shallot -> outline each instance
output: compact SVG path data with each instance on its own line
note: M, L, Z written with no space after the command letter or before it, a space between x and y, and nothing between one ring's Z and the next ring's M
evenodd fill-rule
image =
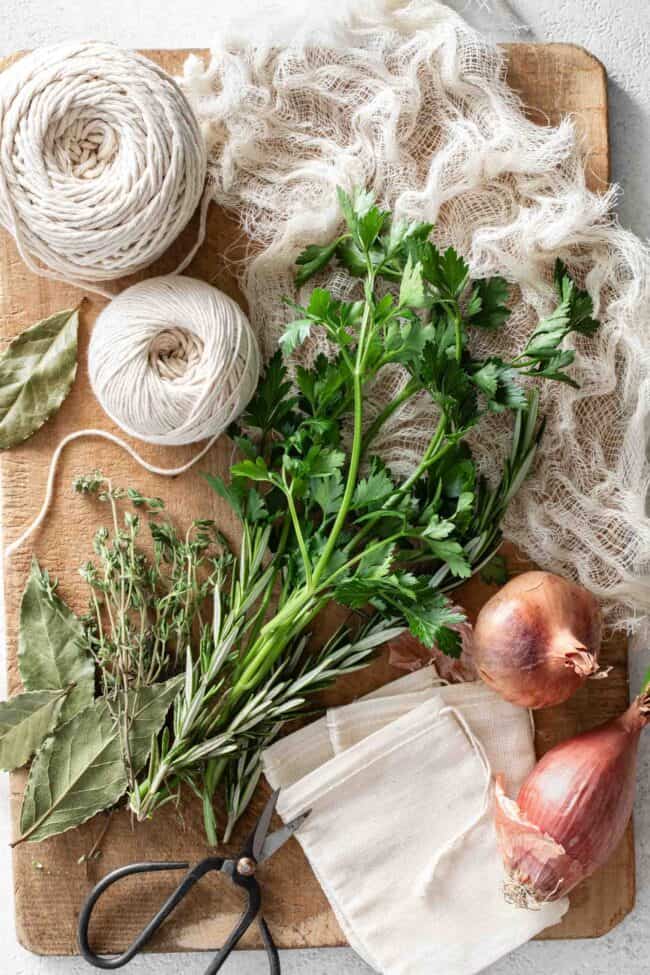
M531 772L520 789L516 802L505 795L502 775L497 777L496 796L496 829L507 873L506 899L521 906L533 908L546 901L559 899L606 862L622 837L632 811L636 780L636 759L640 733L650 721L650 681L640 695L623 715L595 729L563 742L549 751Z
M556 705L568 699L586 679L599 671L598 658L601 638L602 622L600 609L595 597L582 587L551 573L532 570L515 577L486 603L479 614L474 630L473 643L474 662L482 679L511 703L531 708L541 708Z

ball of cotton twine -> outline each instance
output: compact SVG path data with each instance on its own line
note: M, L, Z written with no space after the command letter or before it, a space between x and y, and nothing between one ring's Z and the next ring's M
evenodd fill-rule
M88 355L89 376L94 393L107 414L125 433L148 443L171 446L207 441L191 459L177 468L159 467L148 462L129 444L111 432L98 429L82 429L69 434L57 445L51 460L44 502L35 520L4 552L9 558L44 521L53 498L57 465L63 451L70 442L90 436L110 441L126 451L144 470L171 477L185 472L198 462L237 416L241 414L255 391L260 371L260 355L256 338L244 313L231 298L205 282L184 276L172 275L145 280L125 290L102 310L93 328Z
M260 366L258 346L247 319L240 307L225 294L201 280L175 275L146 280L125 290L100 313L93 329L88 355L89 377L95 395L109 417L128 434L149 443L174 446L217 437L243 411L256 387Z
M85 286L133 273L160 257L189 221L205 191L207 156L205 141L189 103L175 82L157 65L138 54L102 42L62 43L29 53L0 75L0 221L15 239L23 260L33 272ZM95 284L92 290L107 293Z

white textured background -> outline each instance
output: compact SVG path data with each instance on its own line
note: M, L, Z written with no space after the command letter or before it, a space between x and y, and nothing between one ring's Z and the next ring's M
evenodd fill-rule
M583 45L603 61L609 74L613 175L624 191L619 205L621 221L646 238L650 235L650 9L647 0L512 0L511 9L530 29L521 39L565 41ZM0 55L54 41L90 37L136 47L206 47L218 26L219 12L238 0L183 0L174 4L161 0L1 0ZM490 975L588 975L646 975L650 967L650 734L641 753L636 819L638 886L637 906L632 915L609 935L597 941L531 943L489 969ZM80 959L35 957L16 944L11 901L10 859L8 853L7 779L0 777L0 974L5 975L80 975L91 970ZM284 975L361 975L370 971L349 949L285 952L282 959ZM127 969L135 975L200 974L209 962L205 955L146 956L133 962ZM231 959L225 970L240 975L261 975L267 971L265 957L256 953L241 953ZM632 658L632 682L635 689L648 662L648 654L638 651ZM307 0L285 0L296 8ZM454 6L461 10L465 0L456 0ZM326 0L310 0L313 5Z

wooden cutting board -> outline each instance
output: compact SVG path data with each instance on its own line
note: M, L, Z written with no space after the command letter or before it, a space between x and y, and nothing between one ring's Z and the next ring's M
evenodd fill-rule
M200 808L190 799L177 811L167 806L148 824L133 824L125 811L114 814L101 845L102 857L88 866L77 863L103 831L106 819L102 814L78 829L41 844L18 846L14 852L16 924L21 944L42 954L76 953L75 923L80 906L91 886L109 870L133 860L152 859L197 860L205 855ZM171 515L183 523L189 516L214 517L231 537L236 529L229 512L194 470L176 481L165 481L143 472L119 449L104 442L84 440L67 447L57 477L56 497L46 525L9 564L5 577L9 685L13 693L19 688L16 660L18 606L33 550L45 567L60 579L60 591L76 611L84 611L85 592L76 570L88 552L99 511L70 492L73 476L100 467L116 484L135 485L145 493L164 495ZM604 188L609 178L605 71L601 65L582 49L564 45L513 45L509 47L511 85L520 92L534 122L555 124L563 114L571 112L583 134L588 152L589 181L594 188ZM90 393L84 359L92 323L104 302L94 298L83 302L79 376L60 412L28 442L0 456L5 545L12 541L40 508L52 450L65 434L85 426L113 429ZM283 948L343 945L346 941L297 843L293 841L262 870L266 913L278 944ZM611 862L572 894L570 913L546 937L586 937L604 934L630 911L634 902L634 851L631 825ZM567 736L606 720L625 708L628 694L626 642L619 636L606 641L603 661L614 669L606 681L590 683L564 707L536 715L537 748L540 753ZM0 232L0 317L3 342L48 313L77 304L82 296L75 289L27 273L8 234ZM207 880L170 919L152 945L155 951L217 947L234 922L240 904L228 885ZM93 935L99 950L123 950L176 880L159 875L133 887L126 896L107 896ZM222 254L239 235L235 221L215 208L211 212L207 242L190 270L241 300ZM328 703L343 703L397 675L383 660L341 684L329 696ZM464 586L457 597L472 617L493 591L477 579ZM143 454L154 463L175 467L194 453L194 448L164 450L143 445ZM172 270L193 239L192 226L149 274ZM179 71L188 51L150 51L146 53L173 74ZM214 447L200 469L225 469L231 452L225 439ZM12 777L11 803L16 834L25 775L19 772ZM236 838L240 838L265 799L263 786ZM256 945L254 930L246 945Z

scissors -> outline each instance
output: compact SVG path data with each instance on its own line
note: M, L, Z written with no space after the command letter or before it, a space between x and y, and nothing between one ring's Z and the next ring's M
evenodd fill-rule
M253 830L236 858L208 857L189 870L178 886L125 952L117 956L102 956L95 953L89 945L88 930L93 909L102 894L113 884L126 877L142 873L188 869L188 862L149 862L135 863L113 870L95 886L86 900L79 916L78 937L81 952L86 961L98 968L111 970L124 966L140 951L195 884L204 876L213 871L226 874L233 884L246 892L247 901L245 910L226 941L206 970L205 975L213 975L221 970L224 963L250 926L257 920L269 964L270 975L280 975L280 960L271 933L261 913L261 889L255 874L258 867L279 850L304 822L309 813L305 813L272 834L268 832L279 793L279 789L270 796Z

